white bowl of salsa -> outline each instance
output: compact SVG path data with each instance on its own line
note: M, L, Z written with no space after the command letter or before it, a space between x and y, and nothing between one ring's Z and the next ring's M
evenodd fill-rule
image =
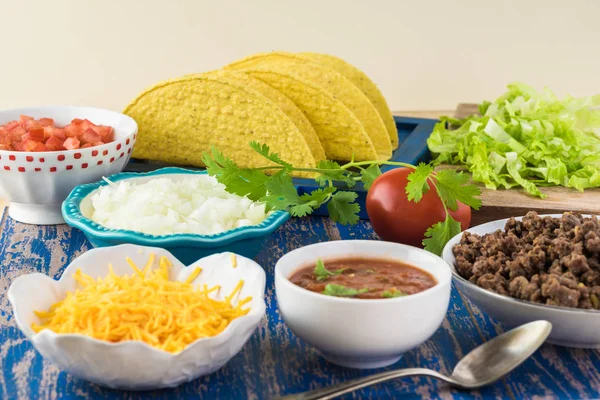
M396 363L404 353L420 345L432 336L442 323L449 304L452 272L441 258L427 251L407 245L381 241L349 240L319 243L293 250L282 257L275 266L275 283L278 306L286 324L299 339L315 347L324 358L337 365L353 368L379 368Z

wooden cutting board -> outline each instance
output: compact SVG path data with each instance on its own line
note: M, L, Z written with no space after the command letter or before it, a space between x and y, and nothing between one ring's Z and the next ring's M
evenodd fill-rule
M473 212L472 226L499 219L523 215L530 211L548 214L572 211L590 214L600 214L600 189L589 189L582 193L574 189L559 187L540 188L548 196L542 199L531 196L519 189L503 190L489 190L482 186L482 201L483 205L480 210ZM455 113L455 117L464 118L477 112L477 104L459 104Z

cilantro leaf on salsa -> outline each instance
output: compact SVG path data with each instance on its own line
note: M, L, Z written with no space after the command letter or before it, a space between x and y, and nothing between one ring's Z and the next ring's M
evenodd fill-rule
M382 293L382 297L387 298L392 298L406 296L407 294L403 292L396 289L391 289L393 290L385 291Z
M342 285L332 284L327 284L324 291L322 293L326 295L338 297L351 297L368 292L369 288L356 289L352 288L348 288Z
M342 268L335 271L330 271L325 268L324 262L320 259L318 259L313 273L317 278L318 282L326 279L330 277L331 276L340 275L345 269L346 268Z

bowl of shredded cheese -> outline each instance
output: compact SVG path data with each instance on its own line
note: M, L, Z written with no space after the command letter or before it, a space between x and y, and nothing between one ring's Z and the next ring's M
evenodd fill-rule
M67 224L82 230L94 247L111 246L126 243L165 248L184 263L189 263L204 255L227 251L253 258L259 253L269 235L287 221L290 217L289 213L282 211L268 211L263 203L251 201L246 197L227 192L224 186L204 171L196 171L178 168L165 168L147 173L121 173L106 177L98 182L79 186L74 189L62 205L62 213Z
M250 259L231 253L220 253L199 259L187 267L164 249L127 244L90 250L71 262L58 281L39 273L23 275L11 284L8 293L18 327L42 356L74 376L111 388L131 390L145 390L173 387L218 370L240 351L265 315L265 273L261 266Z

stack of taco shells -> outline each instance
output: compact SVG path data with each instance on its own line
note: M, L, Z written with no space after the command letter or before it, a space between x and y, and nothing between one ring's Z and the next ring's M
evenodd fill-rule
M380 90L364 73L345 61L333 56L314 53L289 53L280 51L254 55L229 64L221 70L188 75L160 83L149 88L138 96L125 108L124 113L135 119L139 128L138 137L132 156L137 159L157 161L175 165L203 167L202 155L214 146L242 168L253 168L269 165L268 161L249 147L251 140L266 144L284 160L299 168L315 168L320 160L350 161L388 160L398 145L398 135L391 112Z

